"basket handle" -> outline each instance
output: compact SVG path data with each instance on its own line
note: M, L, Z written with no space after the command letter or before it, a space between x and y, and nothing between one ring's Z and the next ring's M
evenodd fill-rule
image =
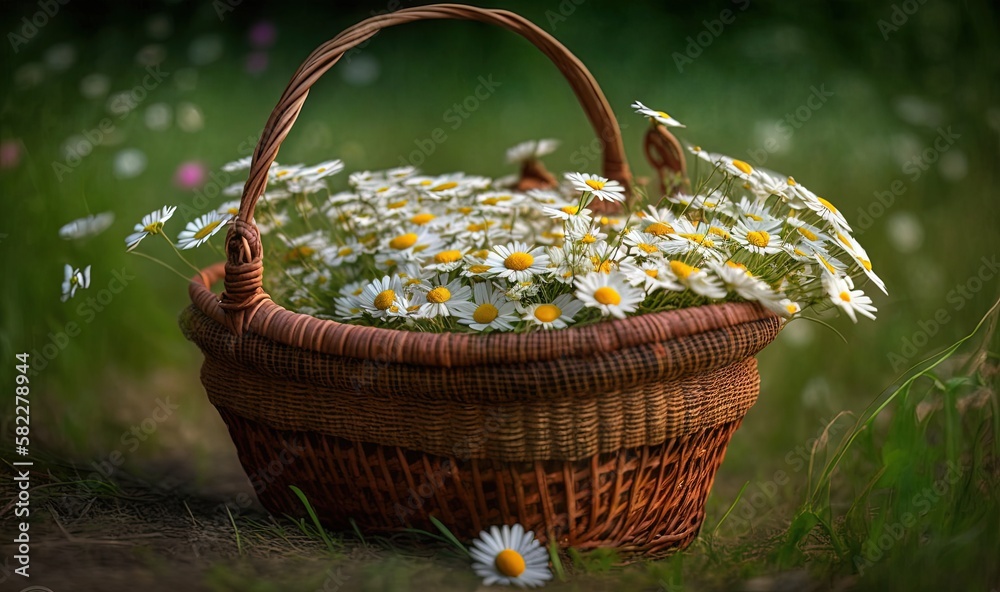
M437 19L472 20L501 26L525 37L553 61L570 84L603 145L603 174L630 189L632 176L626 160L620 129L606 98L590 72L568 49L536 25L521 16L507 11L452 4L440 4L404 9L367 19L347 29L312 52L295 73L269 118L253 154L249 177L244 187L239 212L228 233L225 286L220 305L226 312L229 328L238 336L246 328L260 304L270 298L262 289L262 251L259 232L252 222L256 203L265 190L269 171L281 145L296 120L312 85L349 50L366 42L384 28L415 21Z

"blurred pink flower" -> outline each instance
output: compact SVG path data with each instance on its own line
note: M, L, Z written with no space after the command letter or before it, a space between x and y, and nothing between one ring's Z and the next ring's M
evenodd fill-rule
M203 184L208 174L208 170L206 165L199 161L188 161L181 164L177 169L174 176L174 183L178 186L184 189L195 189Z
M256 48L267 48L274 44L277 34L276 26L269 21L260 21L251 27L248 33L249 40L252 46Z
M5 140L0 143L0 169L10 169L15 167L19 164L21 157L21 146L19 140Z
M246 71L251 74L259 74L267 69L269 62L269 57L267 53L263 51L256 51L247 55L245 66Z

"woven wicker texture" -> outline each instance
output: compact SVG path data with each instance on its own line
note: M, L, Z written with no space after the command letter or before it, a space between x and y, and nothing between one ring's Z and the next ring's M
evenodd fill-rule
M554 538L560 546L581 549L610 546L625 552L656 556L687 545L696 537L704 519L704 505L729 440L740 422L735 421L655 446L626 449L573 462L543 461L516 463L432 455L396 447L359 444L311 432L275 430L220 407L246 469L259 482L258 495L267 510L279 515L304 516L303 506L288 486L300 486L323 523L335 528L348 529L350 519L366 532L391 532L410 527L436 531L428 516L441 519L458 538L469 540L491 525L519 523L538 534L543 543Z
M182 330L206 355L201 376L209 396L226 422L248 475L268 478L258 495L272 512L303 515L304 509L288 488L300 486L327 525L341 528L352 518L364 529L429 528L428 516L434 515L462 538L493 524L518 522L563 545L584 548L607 545L653 554L685 545L695 537L704 517L704 502L731 435L759 393L755 354L776 337L781 320L754 303L728 303L638 316L567 329L519 334L434 334L342 324L288 311L269 299L262 287L262 246L252 215L281 142L292 126L313 83L345 53L387 27L423 19L464 19L496 24L523 35L549 57L568 80L604 145L604 175L631 184L617 123L604 96L585 67L546 32L511 12L454 5L436 5L402 10L359 23L316 50L296 72L270 118L254 154L239 213L227 237L227 262L205 269L189 286L193 305L181 317ZM663 128L646 138L646 150L666 189L672 191L685 164L679 143ZM547 171L527 167L521 182L535 187L553 181ZM225 286L220 298L211 289L220 280Z

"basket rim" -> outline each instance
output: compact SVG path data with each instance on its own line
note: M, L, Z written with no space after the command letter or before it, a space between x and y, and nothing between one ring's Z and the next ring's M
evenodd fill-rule
M781 317L754 302L730 302L710 304L608 320L580 327L573 326L551 331L536 331L528 333L428 333L396 329L345 324L288 310L265 295L254 310L249 326L250 331L278 343L315 352L368 360L426 366L458 367L482 364L517 363L527 359L541 361L570 357L584 357L612 353L621 349L661 342ZM225 278L225 262L219 262L201 270L189 283L189 296L194 306L219 324L229 327L226 313L220 305L220 298L210 288Z

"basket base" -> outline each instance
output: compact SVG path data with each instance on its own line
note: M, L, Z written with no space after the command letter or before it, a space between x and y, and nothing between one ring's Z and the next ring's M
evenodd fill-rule
M436 456L402 448L354 442L318 433L277 430L218 407L237 448L240 459L264 507L274 514L307 517L305 508L288 486L301 488L323 524L334 530L349 530L351 518L365 532L393 532L412 527L435 532L430 516L437 518L462 540L469 540L491 525L519 523L536 533L543 543L555 539L561 547L584 549L614 547L624 554L662 555L685 547L695 539L705 517L705 502L729 442L740 420L653 446L639 447L577 461L504 462Z

